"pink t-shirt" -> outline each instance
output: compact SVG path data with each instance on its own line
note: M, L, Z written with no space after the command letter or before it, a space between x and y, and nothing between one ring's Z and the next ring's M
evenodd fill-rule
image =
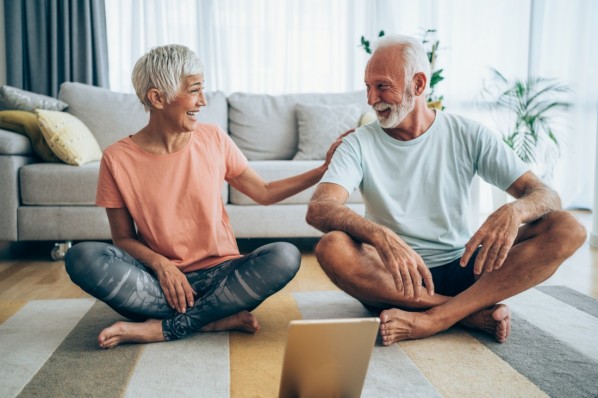
M236 178L247 168L247 159L230 138L217 125L199 124L186 145L175 153L164 155L157 155L146 152L129 137L120 140L105 150L101 161L96 201L96 205L108 208L128 208L137 228L139 239L152 250L168 258L184 272L210 267L223 261L241 256L221 196L224 181Z

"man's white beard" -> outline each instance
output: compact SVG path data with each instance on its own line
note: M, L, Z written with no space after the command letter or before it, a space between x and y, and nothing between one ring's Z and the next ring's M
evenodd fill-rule
M378 103L373 106L374 110L384 110L390 107L390 112L389 116L385 118L381 118L379 114L376 111L376 115L381 127L387 129L396 128L414 108L415 104L415 96L411 95L410 91L406 89L403 101L399 104L389 104L381 102Z

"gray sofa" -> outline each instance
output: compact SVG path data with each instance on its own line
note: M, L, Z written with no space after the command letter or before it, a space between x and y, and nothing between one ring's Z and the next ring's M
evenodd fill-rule
M105 210L94 205L99 166L99 162L92 162L79 167L60 163L45 163L34 155L29 138L0 128L0 241L29 241L110 240L110 232ZM200 112L200 121L218 124L227 132L250 160L250 164L265 180L273 180L296 174L320 165L321 160L293 160L299 145L299 123L296 108L299 104L318 104L324 107L338 105L357 106L361 114L369 111L364 92L281 95L277 96L237 93L226 96L221 92L211 92L207 95L208 105ZM66 111L80 119L92 132L102 149L119 139L135 132L146 124L148 116L135 96L77 83L63 83L58 98L69 105ZM317 237L321 233L305 223L307 204L313 192L313 187L282 202L266 207L257 204L244 195L224 184L222 196L237 238L288 238ZM357 191L350 197L350 206L360 213L365 210Z

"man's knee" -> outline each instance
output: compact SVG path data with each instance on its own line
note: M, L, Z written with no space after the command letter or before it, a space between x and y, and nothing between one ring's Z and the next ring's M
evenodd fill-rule
M566 258L572 255L585 241L587 236L587 232L585 228L577 219L573 214L567 211L555 211L548 214L545 218L549 223L548 230L555 235L554 237L559 244L555 245L555 249L558 250L557 256Z
M344 278L343 273L348 271L351 263L340 257L347 253L349 245L354 243L352 238L344 232L338 231L332 231L324 235L317 244L315 248L315 254L319 264L323 270L333 283L339 285ZM342 266L338 265L342 262Z
M320 263L329 263L325 260L339 253L342 253L342 248L346 246L351 240L350 236L343 232L339 231L334 231L327 233L320 239L315 248L315 253L316 257Z

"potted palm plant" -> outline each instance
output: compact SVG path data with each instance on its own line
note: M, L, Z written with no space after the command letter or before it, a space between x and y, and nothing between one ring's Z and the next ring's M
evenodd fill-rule
M435 92L436 85L445 78L442 76L443 68L436 69L436 63L439 46L439 40L435 37L436 31L435 29L426 29L422 35L422 42L426 50L432 73L430 80L430 89L427 95L428 108L445 109L442 104L443 96L438 96ZM361 36L361 46L367 54L371 54L370 41L363 36ZM383 37L386 33L382 30L378 33L378 37Z
M545 182L550 183L555 164L560 154L559 133L556 127L563 112L570 107L570 103L562 99L564 94L568 94L571 89L555 80L541 77L530 77L526 79L508 79L496 70L492 69L492 79L485 84L482 95L492 109L506 111L510 119L508 128L502 132L504 142L511 147L520 158L534 169Z

